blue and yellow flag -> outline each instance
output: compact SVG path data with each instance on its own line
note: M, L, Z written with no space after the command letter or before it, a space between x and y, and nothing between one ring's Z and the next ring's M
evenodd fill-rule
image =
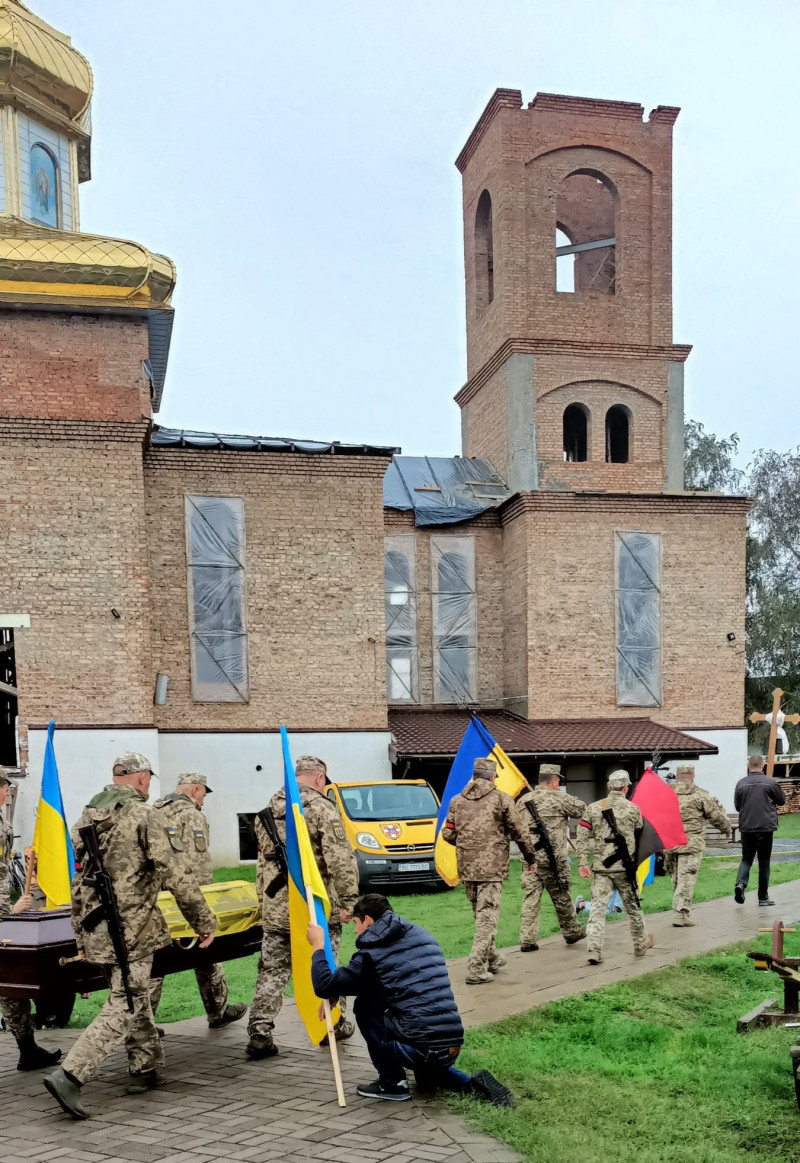
M71 880L74 873L74 854L64 810L54 749L53 738L56 722L50 721L48 728L40 798L38 806L32 847L37 859L36 873L39 886L46 897L46 908L57 908L71 903Z
M327 1033L326 1022L319 1016L320 1000L313 991L311 975L312 950L307 939L307 927L311 919L324 930L325 938L325 954L332 971L336 968L328 927L330 902L315 859L305 819L296 776L290 753L287 730L282 725L281 734L284 768L284 786L286 802L286 851L288 870L288 900L293 980L296 1007L313 1044L318 1046ZM337 1007L331 1012L334 1025L341 1014ZM314 912L309 908L310 897Z
M472 777L475 758L493 758L497 764L498 776L495 786L515 798L528 786L523 776L478 717L473 715L464 735L453 762L442 799L436 825L435 864L440 876L448 885L455 886L459 881L455 846L447 843L441 838L441 830L447 817L452 798L462 792Z

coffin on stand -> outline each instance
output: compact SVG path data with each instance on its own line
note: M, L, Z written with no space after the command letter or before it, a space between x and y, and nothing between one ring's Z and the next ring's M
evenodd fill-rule
M69 908L5 916L0 922L0 995L33 999L61 997L107 988L107 983L101 967L85 961L73 961L77 951ZM215 939L209 948L201 949L169 893L160 893L159 904L173 938L172 944L157 951L151 975L157 977L248 956L260 950L262 933L255 885L248 882L226 882L204 886L202 891L218 922Z

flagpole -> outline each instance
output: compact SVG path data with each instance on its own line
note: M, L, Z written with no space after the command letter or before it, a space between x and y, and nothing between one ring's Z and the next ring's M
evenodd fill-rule
M322 1002L326 1024L328 1039L337 1094L338 1105L342 1108L346 1106L339 1060L338 1055L338 1046L336 1041L332 1019L330 1001L324 998ZM313 892L310 886L306 885L305 887L309 918L312 922L316 915Z

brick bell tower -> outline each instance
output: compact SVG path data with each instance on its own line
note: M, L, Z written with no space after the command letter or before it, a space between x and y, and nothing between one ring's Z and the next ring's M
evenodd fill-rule
M524 109L520 91L497 89L456 161L463 183L468 381L455 398L462 410L463 455L489 458L515 491L554 490L659 494L683 489L683 365L690 349L672 343L671 238L672 130L679 110L661 105L644 120L644 107L634 103L540 94Z

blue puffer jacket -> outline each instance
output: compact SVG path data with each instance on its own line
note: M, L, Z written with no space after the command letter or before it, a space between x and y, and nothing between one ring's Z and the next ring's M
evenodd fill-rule
M356 939L357 951L349 964L331 972L323 952L314 952L311 977L318 997L354 996L371 1008L378 1006L385 1010L387 1024L399 1041L418 1047L462 1046L464 1035L462 1022L455 1002L443 953L436 939L424 929L389 911L378 919Z

